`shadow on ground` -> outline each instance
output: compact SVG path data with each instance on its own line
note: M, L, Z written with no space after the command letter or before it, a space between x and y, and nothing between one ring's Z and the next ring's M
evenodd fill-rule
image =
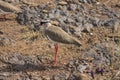
M20 71L24 72L28 71L26 72L31 71L43 71L50 70L58 69L62 68L59 66L55 66L48 64L41 64L37 65L33 64L22 64L24 65L20 64L17 64L6 62L1 59L0 60L2 63L6 64L6 66L1 67L0 70L2 72L22 72Z

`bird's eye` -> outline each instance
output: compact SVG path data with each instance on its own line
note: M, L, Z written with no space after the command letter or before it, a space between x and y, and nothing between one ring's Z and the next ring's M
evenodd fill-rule
M39 24L43 25L45 23L42 22Z

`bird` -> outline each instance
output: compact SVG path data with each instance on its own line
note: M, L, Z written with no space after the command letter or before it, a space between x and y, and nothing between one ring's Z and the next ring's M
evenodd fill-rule
M6 17L6 14L15 13L19 13L23 11L19 8L7 2L2 1L0 0L0 12L4 14L3 17L5 19L6 19L5 15Z
M54 63L53 62L54 66L56 64L58 49L58 43L69 44L73 44L78 46L82 46L81 42L77 39L76 38L71 36L66 32L64 30L57 26L52 25L50 22L50 20L41 20L41 25L43 25L44 23L45 28L44 33L45 31L45 37L46 35L48 39L54 41L52 42L56 42L54 44L55 50Z

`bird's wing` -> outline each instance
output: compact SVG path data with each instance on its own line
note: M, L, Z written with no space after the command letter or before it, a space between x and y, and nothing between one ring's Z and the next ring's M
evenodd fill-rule
M0 8L3 10L7 12L21 12L23 11L19 8L13 5L3 1L0 1Z
M54 41L64 43L70 44L74 44L76 41L76 39L70 36L70 35L60 28L56 26L54 26L47 28L45 31L45 33Z

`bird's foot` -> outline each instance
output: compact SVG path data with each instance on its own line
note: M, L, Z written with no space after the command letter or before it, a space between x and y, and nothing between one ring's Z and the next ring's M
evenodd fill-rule
M6 21L8 19L4 18L0 18L0 21Z
M2 15L0 18L0 21L4 21L9 20L11 19L6 18L6 15Z
M54 66L56 66L56 62L54 60L50 63Z

